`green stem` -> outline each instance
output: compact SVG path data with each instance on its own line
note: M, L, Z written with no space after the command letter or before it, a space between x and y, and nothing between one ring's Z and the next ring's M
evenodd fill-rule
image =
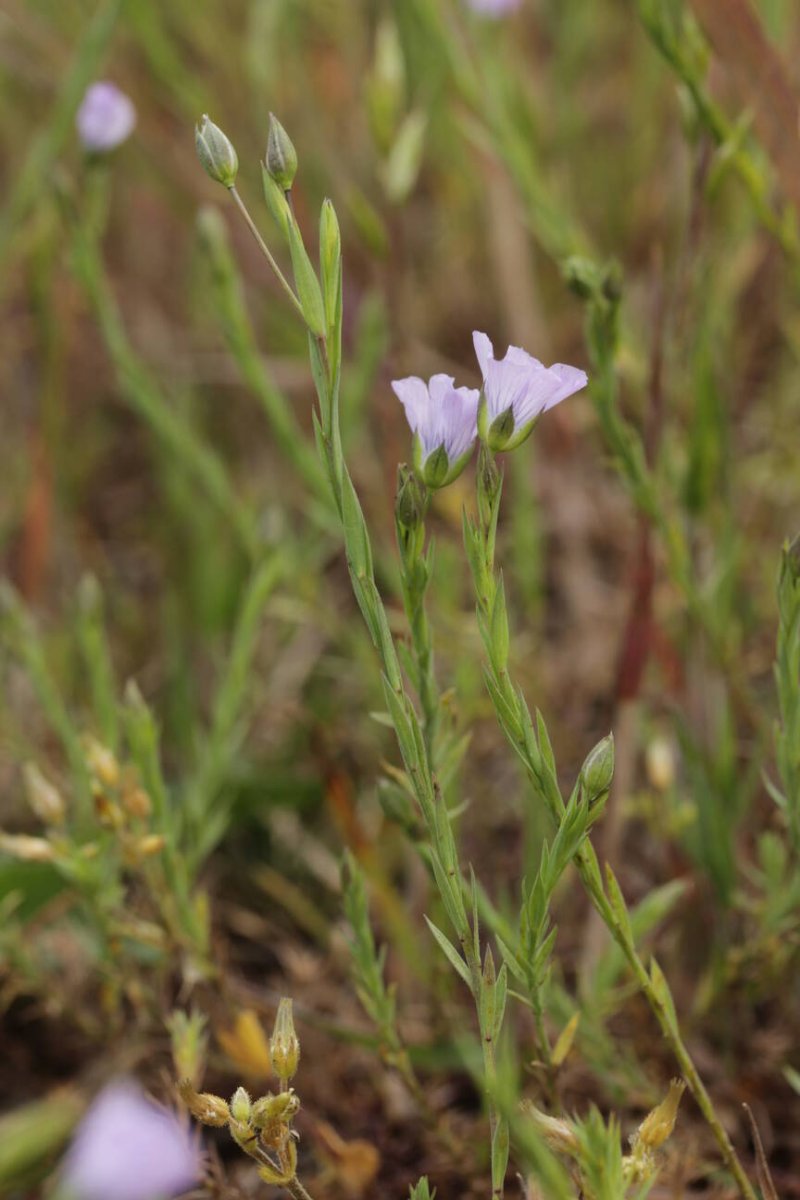
M275 276L298 314L305 325L306 321L301 305L294 291L281 270L254 222L245 204L235 186L230 186L229 192Z
M574 860L583 885L600 916L622 951L661 1028L693 1096L713 1133L724 1161L733 1176L745 1200L756 1200L756 1196L727 1133L715 1112L712 1101L685 1045L664 997L655 986L633 942L632 934L615 911L604 890L597 861L591 846L585 843ZM490 674L497 692L507 710L504 716L498 711L501 726L510 742L525 764L529 777L542 798L554 823L559 826L563 814L564 802L552 772L546 769L530 738L526 734L522 713L524 703L503 666L499 668L488 644ZM479 610L486 623L495 606L498 584L494 563L494 544L501 487L492 484L492 461L488 450L482 450L482 467L478 475L480 521L479 530L482 540L484 577L475 578Z
M374 580L369 535L343 455L338 420L337 382L332 378L326 339L318 338L315 343L322 368L318 378L323 456L342 521L351 581L383 666L386 681L398 707L392 715L400 749L430 837L435 878L441 895L462 947L469 972L481 1036L492 1140L497 1129L498 1116L493 1097L495 1069L493 1038L487 1042L480 1017L481 973L474 947L475 931L470 931L460 885L463 874L459 865L448 815L432 770L430 757L415 709L403 685L396 649L389 630L385 610ZM427 632L418 645L425 652L429 645ZM502 1188L494 1193L496 1200L502 1196ZM418 623L417 636L422 637L422 627Z
M425 527L423 522L413 529L407 529L396 519L397 543L401 559L401 586L405 610L411 634L411 644L416 670L416 685L423 717L423 732L431 770L435 770L434 746L440 711L440 698L434 671L433 642L426 604L427 592L430 576L425 554Z
M311 1195L297 1177L295 1176L286 1183L286 1188L296 1200L312 1200Z

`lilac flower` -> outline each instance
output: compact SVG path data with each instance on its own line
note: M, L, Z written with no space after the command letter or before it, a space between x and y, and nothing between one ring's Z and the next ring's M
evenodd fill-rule
M463 469L471 453L477 433L477 418L479 391L463 387L455 388L453 377L439 374L433 376L428 384L418 377L409 377L392 383L393 390L404 406L408 422L414 434L414 466L422 479L429 487L438 488L452 482Z
M474 12L483 15L494 17L499 17L518 10L521 6L523 0L467 0L468 7Z
M163 1200L191 1187L199 1175L199 1153L195 1141L175 1116L148 1101L137 1085L131 1081L121 1080L107 1086L95 1099L80 1125L65 1162L62 1180L64 1194L72 1200Z
M128 138L136 123L136 111L130 98L112 83L103 81L89 85L76 115L76 125L80 139L85 149L91 153L103 153L111 151Z
M503 360L495 359L492 343L486 334L475 331L472 337L483 377L483 397L479 411L479 430L481 438L495 451L512 450L530 434L538 416L587 385L587 374L580 369L560 363L547 367L520 348L510 346Z

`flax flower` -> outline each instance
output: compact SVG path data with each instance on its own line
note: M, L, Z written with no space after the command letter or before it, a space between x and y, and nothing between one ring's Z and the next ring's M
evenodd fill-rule
M496 359L491 341L485 333L475 331L472 336L483 379L483 390L478 419L480 437L495 451L511 450L527 438L540 415L587 385L587 373L577 368L559 363L547 367L520 348L510 346L503 360Z
M392 382L393 390L404 406L407 419L414 434L414 466L419 476L428 487L439 488L453 481L463 469L470 456L477 434L478 390L462 387L456 388L452 377L437 373L427 384L416 376Z
M467 5L472 11L481 15L493 17L500 17L516 11L521 7L522 0L467 0Z
M76 125L81 142L89 153L107 153L125 141L134 129L136 122L136 111L129 97L111 82L101 81L90 85L86 92L76 115Z
M59 1194L70 1200L164 1200L188 1189L196 1182L199 1174L199 1155L196 1143L177 1117L151 1103L134 1082L121 1080L107 1086L96 1098L80 1125L65 1161Z

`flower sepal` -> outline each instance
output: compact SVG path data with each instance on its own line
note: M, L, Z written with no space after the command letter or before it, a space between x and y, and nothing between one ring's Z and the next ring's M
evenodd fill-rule
M463 454L451 462L443 443L422 461L422 450L421 445L417 448L419 440L415 434L413 461L419 479L428 487L434 491L449 485L461 474L472 455L472 446Z
M490 449L496 452L501 452L511 448L512 441L518 444L515 440L516 435L519 431L515 430L515 422L513 408L510 404L501 414L494 419L488 429L486 441Z
M429 488L436 489L445 485L450 466L449 459L443 442L422 462L421 446L418 452L416 445L414 454L415 462L419 461L418 470L421 479ZM415 436L414 441L418 443L419 439Z
M521 445L532 433L540 418L541 414L537 414L534 418L514 429L508 438L503 448L506 451L512 451ZM494 449L496 449L490 440L489 444Z

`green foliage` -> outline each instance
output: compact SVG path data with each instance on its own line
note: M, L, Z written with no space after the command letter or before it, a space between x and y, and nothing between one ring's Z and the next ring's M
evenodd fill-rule
M685 0L638 0L639 25L612 4L527 6L510 21L485 21L458 0L395 0L373 21L365 5L248 3L235 9L176 0L165 14L103 1L76 37L76 5L42 6L20 18L2 87L9 184L0 235L8 313L2 384L10 385L8 497L0 509L0 539L19 591L3 589L3 749L12 761L0 876L1 942L11 979L0 999L51 993L55 968L30 932L51 918L80 939L113 1025L134 1008L144 1030L166 995L214 972L205 869L220 893L219 946L267 855L274 902L294 894L313 907L321 943L337 902L323 865L331 813L361 852L364 824L392 957L374 941L362 868L348 855L342 885L354 983L384 1062L402 1075L434 1137L442 1134L397 1028L410 981L423 974L397 930L425 911L437 968L421 1003L437 1044L414 1046L414 1064L456 1060L475 1072L489 1118L484 1160L495 1197L518 1168L548 1197L644 1195L650 1181L632 1177L617 1121L584 1103L569 1124L569 1154L520 1117L521 1092L558 1114L575 1058L603 1112L652 1088L654 1030L677 1063L743 1197L753 1189L686 1047L715 1052L730 1004L729 1079L749 1068L750 1000L795 996L800 890L800 590L796 545L784 548L778 581L777 714L773 743L763 632L775 618L768 574L797 492L789 427L799 346L794 316L799 225L749 112L710 86L712 50ZM467 332L490 324L502 339L591 364L590 406L566 407L510 461L480 445L474 497L469 473L433 496L408 467L388 518L401 419L385 384L398 373L464 369ZM191 121L221 105L243 153L233 201L273 275L236 266L242 249L205 197L228 198L186 167ZM69 139L84 86L107 68L136 90L140 133L116 160L83 161ZM708 951L688 981L681 953L698 896L708 909ZM255 142L267 148L262 192L278 238L274 254L243 199L259 189ZM656 726L676 749L668 782L649 777L645 740ZM216 134L200 155L227 188L239 163L232 143ZM797 20L784 0L758 6L779 44L789 46ZM309 815L284 862L274 799ZM44 490L58 519L42 582L35 569ZM525 865L497 848L523 815ZM650 1004L652 1024L625 1021L634 989ZM13 1185L37 1174L23 1134ZM572 881L583 888L600 926L585 929ZM252 118L274 107L287 117L301 156L281 126ZM319 406L308 420L307 401L306 345ZM617 777L611 740L586 748L618 721ZM627 563L651 579L628 595ZM358 798L336 807L340 772ZM194 244L186 209L200 207ZM422 1178L410 1195L434 1194Z

